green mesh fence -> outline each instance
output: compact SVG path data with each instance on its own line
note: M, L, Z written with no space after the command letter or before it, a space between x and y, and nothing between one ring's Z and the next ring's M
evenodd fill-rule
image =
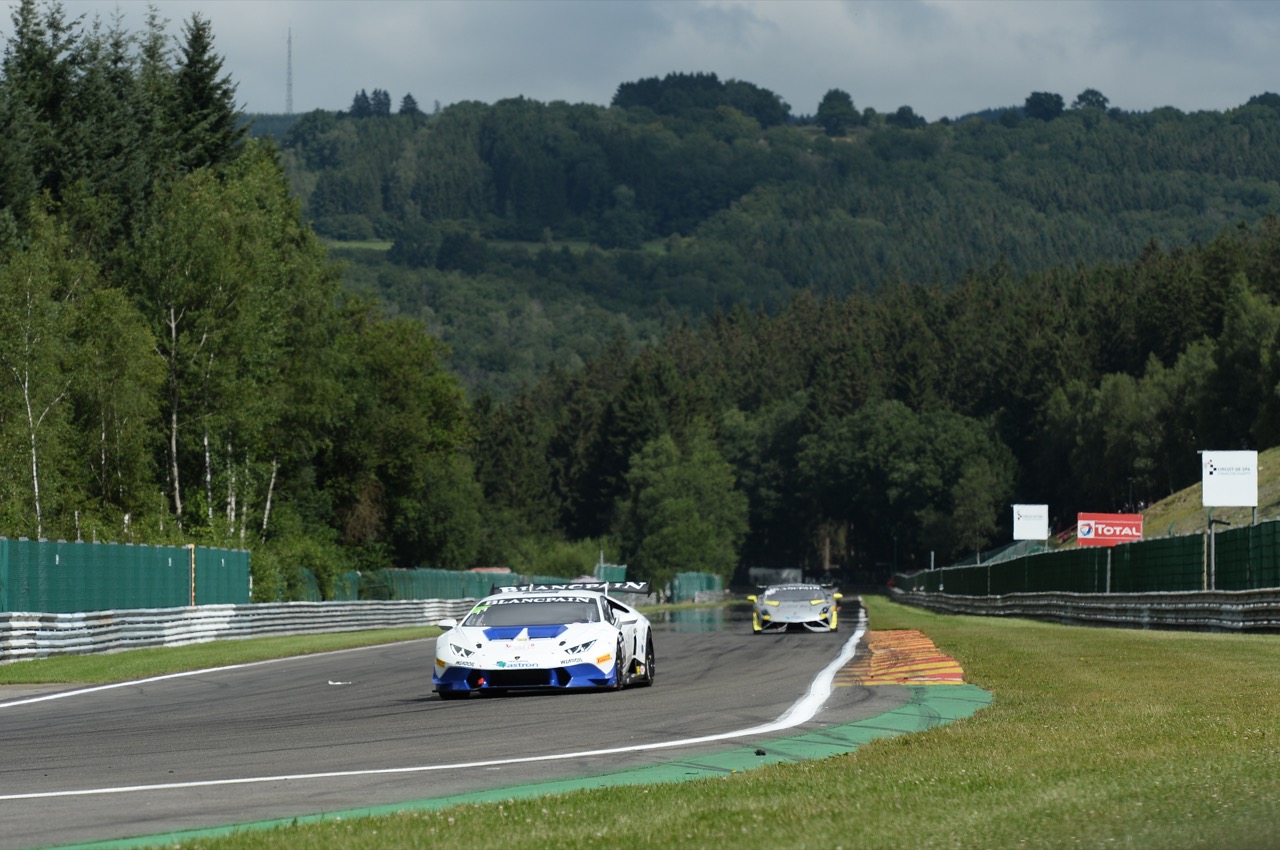
M1220 590L1280 589L1280 521L1272 520L1255 525L1218 531L1215 535L1199 534L1153 539L1110 547L1083 547L1026 555L987 564L964 564L893 576L894 587L911 591L979 596L1025 592L1134 593Z
M301 585L296 589L294 601L357 601L362 598L390 598L385 596L361 596L360 587L360 572L352 571L343 574L336 579L327 600L321 591L318 579L310 569L304 567L300 572Z
M247 603L250 599L248 594L250 570L249 552L244 550L228 550L203 547L195 547L195 568L196 591L195 598L198 604L211 604L215 602Z
M622 582L626 580L626 576L627 566L610 564L598 563L595 567L593 573L594 578L600 581L613 582Z
M499 573L496 578L491 577L492 586L509 586L533 584L556 584L569 582L573 579L557 576L540 575L526 576L511 574L503 576Z
M562 583L570 580L563 577L551 576L528 576L512 573L470 572L427 568L402 570L398 569L383 570L378 574L385 585L388 599L448 599L479 598L490 594L495 587L543 583Z
M290 601L303 601L316 602L323 601L318 579L310 569L302 568L299 572L300 584L290 595L294 598Z
M33 540L0 538L0 612L73 613L104 610L175 607L197 604L245 603L249 602L250 564L248 551L123 544Z
M360 599L359 588L360 572L350 571L340 576L335 584L333 600L338 601L356 601Z
M1008 587L1026 587L1028 569L1027 558L1021 557L1016 559L986 565L988 582L986 592L991 595L1002 595L1009 592Z
M950 568L944 569L939 577L938 591L958 595L983 596L988 595L989 587L989 567L976 565Z
M1044 554L1040 556L1022 558L1025 578L1021 587L1028 592L1040 592L1061 591L1083 593L1102 593L1107 591L1107 550L1099 548L1082 547ZM1000 593L1018 592L1003 588Z
M1194 535L1148 540L1137 543L1119 545L1113 548L1111 591L1117 593L1166 592L1205 590L1204 539L1202 535Z
M694 601L698 593L705 591L721 592L723 588L723 579L717 575L699 572L682 572L676 574L670 585L670 601L675 602Z
M1248 527L1217 532L1213 539L1213 568L1215 588L1223 590L1241 590L1280 588L1280 522L1268 522Z

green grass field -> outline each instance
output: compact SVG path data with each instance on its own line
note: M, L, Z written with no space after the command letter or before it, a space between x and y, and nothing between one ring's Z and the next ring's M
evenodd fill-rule
M107 654L65 655L33 660L24 660L0 665L0 685L66 683L99 684L123 681L211 667L232 665L303 654L373 645L434 636L441 632L436 626L329 634L216 641L183 647L154 647Z
M966 680L993 693L993 705L968 719L920 733L878 741L841 757L686 783L591 790L550 797L246 831L231 836L165 842L163 846L190 848L498 848L838 848L1215 848L1271 850L1280 846L1280 635L1229 635L1069 627L1027 621L938 615L872 597L867 599L872 629L920 629L964 667ZM36 669L43 661L0 667Z

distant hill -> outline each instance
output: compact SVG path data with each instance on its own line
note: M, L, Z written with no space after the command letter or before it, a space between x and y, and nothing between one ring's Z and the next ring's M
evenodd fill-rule
M255 138L268 137L275 139L277 143L284 139L288 131L296 122L300 116L296 114L254 114L241 114L241 124L247 127L248 135Z
M1094 107L1068 108L1048 120L1011 107L927 124L912 114L853 112L838 130L819 123L766 123L728 103L707 105L703 86L688 103L667 93L653 105L608 108L512 98L492 104L459 103L431 114L354 116L350 111L250 116L253 134L276 138L290 185L317 233L338 243L390 242L390 251L349 254L348 283L381 298L395 314L421 317L452 348L452 364L471 390L508 397L553 366L571 366L603 351L620 332L638 346L673 326L741 306L774 311L803 291L839 298L903 284L950 287L996 266L1016 275L1131 261L1154 244L1167 252L1209 242L1226 230L1259 222L1280 208L1280 105L1264 97L1225 112L1183 113L1171 107L1141 114Z

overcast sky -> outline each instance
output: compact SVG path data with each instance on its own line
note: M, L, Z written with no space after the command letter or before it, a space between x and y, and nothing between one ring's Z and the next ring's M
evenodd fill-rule
M245 112L284 113L287 105L290 33L292 37L292 112L347 109L358 91L386 90L395 109L406 92L426 111L468 99L487 103L522 95L536 101L608 104L620 83L677 72L707 72L752 83L781 95L796 115L811 115L828 89L848 91L857 108L889 112L907 104L930 121L994 107L1021 105L1034 90L1059 93L1069 105L1083 89L1098 89L1118 108L1143 111L1170 105L1186 111L1230 109L1265 91L1280 92L1280 0L743 0L152 0L176 38L193 12L211 21L216 45ZM143 30L148 0L62 0L66 13L110 18L118 9L128 30ZM13 30L7 15L1 24L6 40Z

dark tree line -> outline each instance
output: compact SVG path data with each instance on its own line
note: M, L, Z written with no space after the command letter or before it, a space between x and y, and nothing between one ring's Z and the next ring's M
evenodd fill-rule
M721 81L715 73L671 73L662 78L652 77L619 85L610 105L623 109L640 109L699 123L707 120L718 108L727 107L753 119L765 128L786 123L790 120L790 106L775 93L745 81L733 80Z
M814 572L830 567L862 580L880 581L889 569L927 566L931 552L943 563L1008 540L1012 502L1048 502L1059 524L1072 522L1077 511L1135 509L1134 502L1160 499L1199 480L1199 449L1272 446L1280 439L1279 371L1274 363L1280 344L1280 221L1271 216L1255 229L1230 230L1203 247L1166 251L1153 244L1134 262L1017 276L999 264L949 287L909 285L841 299L802 294L773 314L736 308L694 328L677 329L634 356L617 346L576 373L554 372L508 404L482 404L479 472L487 497L531 529L554 529L572 536L623 536L635 468L664 444L713 451L733 472L720 498L745 496L748 512L739 565L802 565Z

